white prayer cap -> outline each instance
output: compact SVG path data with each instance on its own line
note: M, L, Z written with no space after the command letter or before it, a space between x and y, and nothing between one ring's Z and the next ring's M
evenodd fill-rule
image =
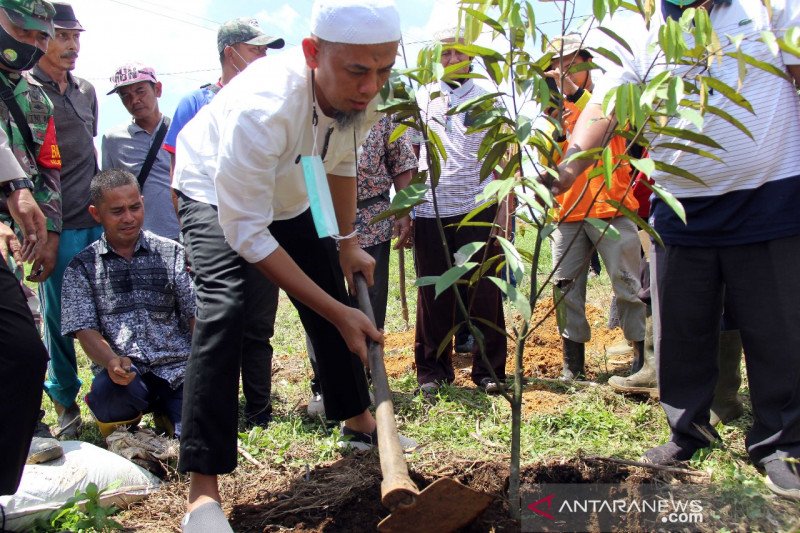
M316 0L312 9L311 30L314 35L326 41L347 44L375 44L399 41L401 34L399 14L393 0Z

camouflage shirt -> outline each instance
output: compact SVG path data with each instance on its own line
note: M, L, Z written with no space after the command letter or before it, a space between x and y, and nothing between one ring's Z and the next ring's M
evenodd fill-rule
M35 153L31 154L19 129L5 102L0 99L0 125L9 137L12 150L23 170L34 183L33 196L47 219L47 230L60 233L62 226L61 188L60 181L61 157L57 143L52 104L39 83L26 73L16 75L0 71L0 91L13 91L14 97L22 112L26 117L36 146ZM0 201L0 221L13 225L13 221L10 215L4 197ZM87 146L88 150L93 150L93 146Z

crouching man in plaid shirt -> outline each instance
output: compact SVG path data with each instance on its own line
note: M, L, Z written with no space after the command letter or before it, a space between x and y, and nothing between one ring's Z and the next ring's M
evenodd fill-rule
M76 255L65 271L62 293L62 334L76 337L93 364L95 376L86 401L105 435L117 425L135 423L143 412L154 412L167 418L176 436L180 436L183 381L190 350L195 310L195 299L189 275L185 269L184 248L176 242L143 230L144 204L136 178L125 170L107 170L93 177L90 188L90 214L104 227L102 237Z

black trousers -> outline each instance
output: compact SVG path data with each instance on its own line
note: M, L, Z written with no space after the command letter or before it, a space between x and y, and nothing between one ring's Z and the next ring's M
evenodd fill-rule
M42 395L42 386L48 359L47 353L38 333L18 280L10 271L6 263L0 259L0 384L0 470L0 495L14 494L19 484L38 417Z
M709 423L709 412L718 375L718 342L723 305L726 318L739 326L744 350L754 421L745 441L752 461L758 464L779 457L800 457L800 303L800 278L797 271L797 261L800 256L800 236L746 245L704 248L672 246L654 247L651 265L655 344L661 401L670 425L673 442L692 447L702 447L708 444L698 426L718 437Z
M415 359L418 383L423 384L429 382L452 382L455 377L451 357L453 348L452 339L454 325L464 319L457 311L452 288L436 297L433 285L418 288L415 342ZM444 274L447 268L444 252L435 219L417 217L414 224L415 259L418 277ZM467 292L466 304L470 315L496 325L502 331L506 331L500 290L490 280L482 279L477 286ZM455 227L465 216L442 217L448 247L452 255L462 246L475 241L486 242L491 228L478 226ZM505 365L507 354L507 344L505 335L479 321L476 326L484 336L489 363L500 380L505 379ZM474 355L471 379L476 383L491 375L480 355ZM483 211L472 220L476 222L492 222L497 208L492 207ZM440 344L449 336L448 344L441 355L437 355ZM489 257L499 254L499 247L495 243ZM472 259L479 260L483 253L481 249ZM470 299L473 305L469 309Z
M241 302L248 291L245 284L223 277L229 284L217 286L213 293L212 306L201 298L206 289L197 282L198 304L192 351L184 384L183 428L179 466L180 471L213 475L231 472L236 466L237 456L236 441L239 355L234 346L227 346L242 336ZM318 353L323 354L319 359L322 392L326 395L327 418L342 420L363 412L369 404L369 400L363 366L357 356L351 353L334 326L306 307L293 300L305 329ZM309 210L294 219L274 222L269 229L283 247L306 274L328 293L345 303L347 296L335 246L332 240L317 237ZM179 206L187 248L189 259L195 269L199 266L196 262L199 255L207 264L208 268L227 272L229 268L215 249L204 246L212 225L208 219L194 218L190 213L198 208L181 197ZM238 320L215 320L222 313L229 313L238 308ZM201 240L194 245L190 242L193 235Z
M196 322L192 340L192 351L185 375L180 465L181 470L212 474L230 472L235 468L237 458L238 398L240 368L246 402L245 415L252 416L270 410L272 348L268 339L272 337L278 302L278 288L232 250L225 240L218 220L217 207L179 195L179 211L187 256L192 268L197 300Z
M315 355L315 373L319 391L323 396L327 420L346 420L363 412L370 404L364 366L356 355L350 352L344 340L334 325L300 302L290 297L298 313ZM332 238L321 239L317 236L310 209L293 219L272 222L268 229L306 275L327 293L342 303L349 304L350 300L339 263L338 252Z
M384 326L388 300L389 271L391 250L391 240L362 249L375 259L375 267L373 277L374 283L368 290L369 297L375 318L377 328L381 330ZM322 393L318 377L319 369L315 352L307 335L306 341L309 358L314 375L311 381L311 389L314 394ZM350 296L352 307L358 307L357 299Z

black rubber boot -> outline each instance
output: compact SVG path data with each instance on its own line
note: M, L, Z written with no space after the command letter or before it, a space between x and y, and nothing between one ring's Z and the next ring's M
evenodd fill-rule
M570 381L584 377L585 349L585 344L573 341L562 337L563 345L563 371L560 379L566 381Z
M638 341L632 342L633 354L630 375L635 374L641 370L644 364L644 341Z
M730 330L720 332L719 345L719 372L710 415L710 422L713 427L721 422L726 425L744 415L744 407L738 396L738 391L742 381L741 372L742 344L739 330Z

